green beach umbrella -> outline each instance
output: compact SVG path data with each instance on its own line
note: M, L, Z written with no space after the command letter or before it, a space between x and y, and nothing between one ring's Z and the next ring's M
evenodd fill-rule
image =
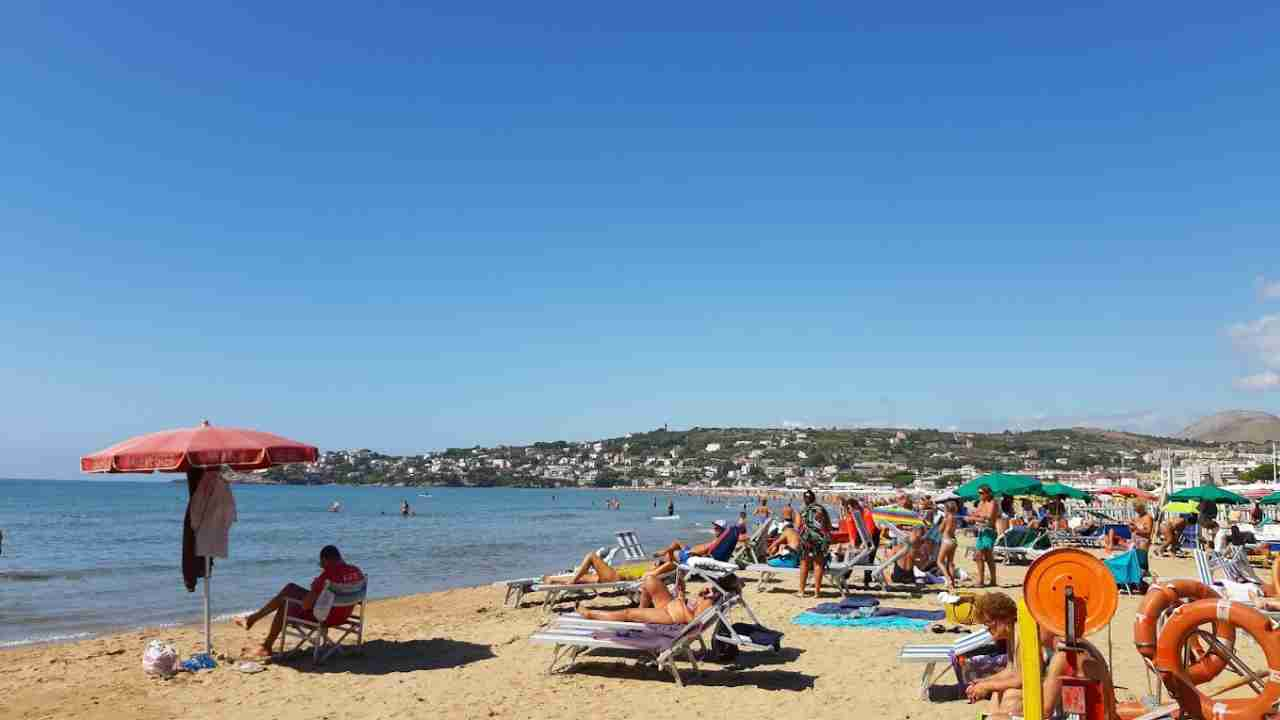
M1039 494L1042 485L1039 480L1031 476L997 473L990 473L976 478L960 486L955 492L959 497L972 500L977 498L979 494L979 488L985 485L989 487L994 495L1000 496L1034 494Z
M1087 492L1061 483L1051 482L1042 484L1039 493L1045 497L1058 498L1067 498L1088 501L1092 500L1093 496Z
M1190 501L1174 501L1166 504L1162 509L1165 514L1194 514L1198 512L1198 505ZM1276 502L1280 502L1280 493L1277 493L1277 498Z
M1280 492L1274 492L1258 500L1258 504L1263 505L1280 504Z
M1246 504L1251 503L1247 498L1214 485L1203 485L1177 491L1167 498L1172 501L1206 501L1217 504Z

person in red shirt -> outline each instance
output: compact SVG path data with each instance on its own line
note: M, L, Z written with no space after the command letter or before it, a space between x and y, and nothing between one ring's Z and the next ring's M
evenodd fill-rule
M270 630L263 642L252 654L256 657L267 658L272 655L271 649L283 627L286 616L316 622L312 610L327 582L342 584L358 582L364 578L358 567L346 563L336 546L328 545L320 551L320 565L322 572L312 581L309 589L293 583L288 584L259 610L243 618L236 618L234 622L248 632L260 620L270 614L274 614ZM324 621L327 626L344 622L352 613L353 607L336 607L331 609ZM296 603L285 603L286 599L300 601L301 607Z

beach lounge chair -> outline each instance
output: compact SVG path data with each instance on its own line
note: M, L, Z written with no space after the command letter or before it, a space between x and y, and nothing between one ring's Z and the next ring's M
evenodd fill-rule
M573 587L582 592L605 592L625 590L638 585L636 581L632 580L571 586L544 584L543 577L529 577L502 581L498 584L505 585L504 607L519 608L525 595L534 592L544 591L548 588L556 589ZM615 534L618 546L611 549L603 547L595 552L608 564L613 565L621 563L641 561L649 559L634 531L620 531ZM552 591L553 598L544 598L544 609L548 609L557 602L564 593Z
M922 698L927 698L929 687L938 681L947 670L951 670L955 673L957 682L964 682L963 673L959 658L984 646L993 644L994 641L989 631L984 629L965 636L950 644L910 644L902 647L898 658L900 663L925 663L921 679L920 691ZM935 674L935 668L943 662L947 665Z
M347 607L354 608L346 621L333 624L327 622L307 620L293 616L289 611L291 604L302 608L302 602L291 598L285 598L286 619L279 638L281 654L293 653L308 648L312 650L314 664L322 664L343 647L362 648L364 619L368 580L367 576L359 582L345 584L326 582L326 590L334 594L331 609ZM354 643L342 644L353 636ZM336 639L330 637L329 632L337 634Z
M558 617L530 637L530 642L555 645L548 674L569 672L575 666L579 658L594 653L607 651L611 654L638 655L652 662L658 670L670 672L677 685L683 687L684 683L676 662L681 659L687 660L696 673L698 668L693 649L695 642L705 651L706 644L702 637L719 623L726 621L728 613L742 601L739 593L732 593L720 597L718 602L705 610L684 626L656 625L652 624L587 620L576 616Z
M1143 578L1137 556L1137 551L1132 549L1108 558L1103 559L1103 563L1108 567L1119 589L1130 595L1142 590Z
M611 566L616 558L619 562L635 562L649 559L642 544L634 531L620 531L615 533L618 546L605 559Z
M823 579L843 595L848 595L854 589L870 592L908 592L916 595L923 591L923 585L906 586L885 584L883 576L884 571L897 561L908 549L900 548L878 564L870 562L876 550L864 536L862 545L847 551L844 557L835 559L828 563ZM747 566L743 571L757 573L757 591L765 591L771 583L781 580L782 576L799 577L799 568L774 567L764 562ZM861 537L866 533L860 524L855 524ZM895 528L889 527L890 535L898 532ZM854 588L854 581L862 581Z
M1003 560L1006 565L1011 565L1016 562L1030 562L1051 548L1051 544L1046 534L1040 531L1029 529L1025 527L1010 527L1005 533L996 539L992 552L996 560Z
M770 521L766 521L757 526L750 534L746 543L738 546L732 558L732 562L736 563L741 569L751 565L764 563L767 559L766 555L769 529L774 524Z

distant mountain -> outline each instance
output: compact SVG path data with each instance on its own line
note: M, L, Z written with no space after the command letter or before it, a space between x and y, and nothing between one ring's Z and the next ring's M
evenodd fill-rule
M1209 442L1249 442L1260 443L1280 439L1280 417L1265 412L1255 411L1234 410L1219 413L1206 417L1187 427L1180 433L1178 437Z

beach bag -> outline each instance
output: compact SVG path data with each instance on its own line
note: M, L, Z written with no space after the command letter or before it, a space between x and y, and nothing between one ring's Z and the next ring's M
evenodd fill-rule
M974 612L974 607L975 594L970 592L958 592L956 601L944 603L945 618L948 624L971 625L977 622Z
M319 594L313 606L312 614L318 621L322 623L326 622L335 600L334 594L327 583Z
M725 663L733 661L738 655L740 648L735 644L722 640L721 637L731 637L730 631L722 619L717 624L713 631L708 660L715 662Z
M146 674L166 677L173 674L177 667L178 657L175 649L170 645L159 640L151 640L144 651L142 662L143 669Z

